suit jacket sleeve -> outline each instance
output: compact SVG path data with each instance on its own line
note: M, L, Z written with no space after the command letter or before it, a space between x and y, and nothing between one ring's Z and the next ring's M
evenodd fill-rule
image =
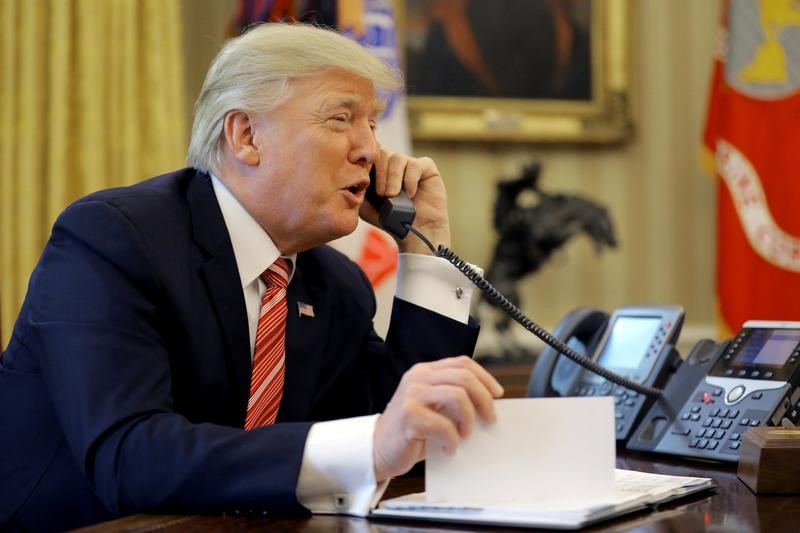
M239 507L286 509L296 507L295 488L309 423L280 424L247 432L235 427L191 421L174 410L173 356L170 351L178 341L167 334L163 325L173 323L176 318L168 316L168 285L174 281L156 276L154 255L129 219L111 203L88 200L72 205L57 221L50 241L31 280L22 345L36 361L58 419L79 469L85 473L102 502L114 513L128 513L154 509L209 510Z
M298 255L297 273L302 282L300 289L292 280L288 296L290 313L287 331L286 391L278 420L308 419L325 420L376 413L382 411L396 388L403 373L416 363L435 360L444 357L472 353L479 329L473 324L465 324L400 299L394 298L390 327L385 341L373 330L372 319L375 313L375 297L368 279L362 270L351 260L328 246ZM291 315L296 301L314 302L316 317L312 320ZM317 355L309 357L315 351L311 346L324 338L324 345L317 347Z

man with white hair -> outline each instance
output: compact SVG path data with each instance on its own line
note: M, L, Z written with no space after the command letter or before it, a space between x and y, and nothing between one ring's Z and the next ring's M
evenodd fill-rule
M303 25L265 24L229 42L213 61L197 103L188 160L190 167L128 187L97 192L75 202L60 215L35 271L6 352L0 358L0 525L40 530L72 528L137 512L303 511L365 515L388 478L404 473L423 457L426 441L452 453L478 418L493 420L493 398L503 394L500 385L469 357L478 333L468 316L470 292L459 272L413 237L398 241L401 256L392 323L384 342L371 327L376 304L367 278L353 262L324 244L355 230L359 216L376 223L375 209L363 200L373 166L378 194L390 197L405 189L418 211L413 225L436 243L450 244L444 183L433 160L391 153L378 147L373 130L382 107L376 91L400 87L400 77L352 41L332 31Z

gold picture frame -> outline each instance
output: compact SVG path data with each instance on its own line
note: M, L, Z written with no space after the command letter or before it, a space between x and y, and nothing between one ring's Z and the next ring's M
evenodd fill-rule
M506 97L502 92L491 95L479 96L437 94L438 90L451 92L450 77L436 71L438 65L432 58L428 76L420 75L416 81L410 71L413 42L420 32L421 25L429 24L433 17L423 11L443 0L396 0L399 37L408 85L408 109L411 134L415 140L608 143L624 141L633 131L630 105L631 97L630 33L632 8L630 0L585 0L586 30L585 41L587 73L583 79L590 86L584 97L571 95L571 99L537 95L529 97ZM504 0L473 0L484 10L489 5L502 10ZM417 92L420 79L423 83L436 78L444 89L433 86ZM502 30L473 29L474 33L493 36L503 35ZM491 57L504 62L505 56L493 45ZM427 58L438 53L439 47L428 53L415 55ZM516 5L528 10L533 5L516 2L505 7ZM553 3L541 2L539 8L555 9ZM447 31L440 30L438 35L450 39ZM462 2L448 2L463 7L469 4ZM516 13L504 13L500 16L516 17ZM440 14L438 21L451 21ZM537 30L531 27L532 36ZM465 42L461 39L448 42Z

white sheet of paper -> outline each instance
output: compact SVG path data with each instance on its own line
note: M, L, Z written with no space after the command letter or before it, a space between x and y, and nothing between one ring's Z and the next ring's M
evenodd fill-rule
M427 443L425 495L428 502L444 502L481 507L492 505L528 505L539 500L566 499L575 501L610 500L614 497L615 445L615 423L612 397L569 397L565 398L539 398L501 399L495 401L497 420L492 425L478 422L453 456L447 456L434 440Z

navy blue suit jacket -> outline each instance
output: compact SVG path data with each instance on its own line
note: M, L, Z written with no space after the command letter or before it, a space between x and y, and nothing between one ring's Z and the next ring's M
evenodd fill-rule
M0 366L0 525L50 529L71 528L126 514L156 510L210 512L229 509L300 510L295 491L305 441L311 422L380 412L390 398L403 372L416 362L472 352L478 329L396 299L391 324L385 343L373 331L374 295L364 273L348 258L326 246L298 254L295 273L288 290L287 357L284 395L276 425L243 432L252 365L244 299L231 243L208 175L188 168L132 186L98 192L73 203L58 219L30 282L28 292ZM314 318L298 315L297 301L313 305Z

